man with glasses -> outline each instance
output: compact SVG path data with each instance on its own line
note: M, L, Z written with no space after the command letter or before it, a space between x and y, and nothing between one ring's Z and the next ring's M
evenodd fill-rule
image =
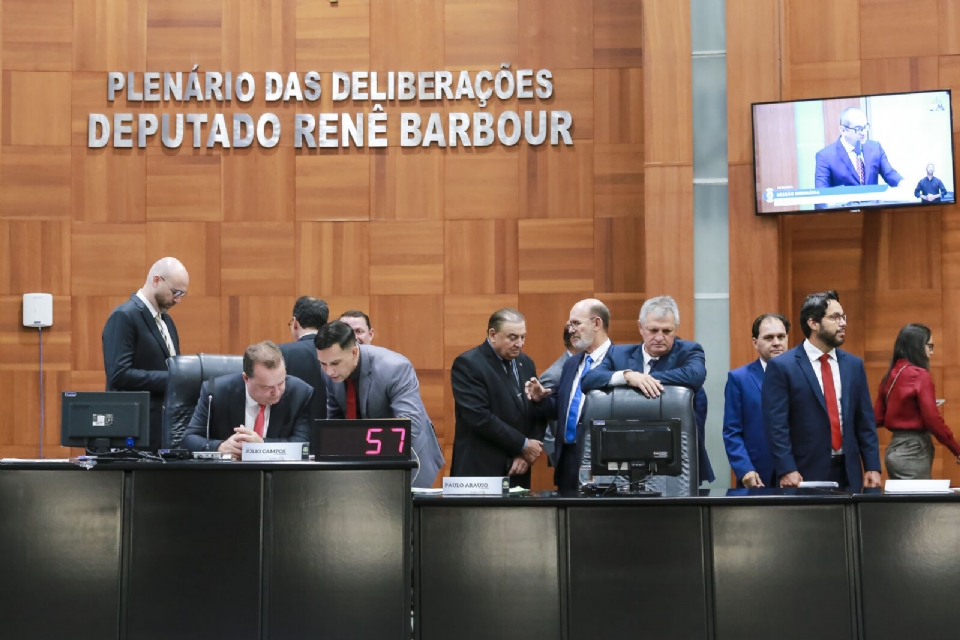
M532 380L526 382L526 392L529 399L536 402L546 399L552 417L556 417L558 430L555 436L555 447L551 459L555 468L554 481L561 492L572 492L578 490L581 483L581 461L584 456L587 429L582 424L583 396L580 383L582 377L594 367L602 363L612 344L607 334L610 320L609 309L598 299L584 299L573 305L567 324L571 346L579 352L564 363L559 380L552 389L543 387L542 381ZM623 373L618 372L613 375L622 377Z
M846 186L878 185L880 176L891 187L898 187L904 179L891 165L881 145L876 141L867 139L870 126L864 113L859 108L851 107L841 112L838 140L816 153L815 188L824 188ZM817 205L821 208L827 205Z
M159 260L151 267L145 283L130 299L114 309L108 318L102 333L102 344L107 391L149 391L151 395L150 410L150 449L157 449L161 447L162 418L162 405L167 383L167 358L178 355L180 350L179 338L175 324L167 312L188 294L189 276L183 264L175 258L166 257Z
M877 433L865 368L861 359L838 348L844 343L847 323L837 292L832 290L808 295L800 310L800 326L806 338L800 345L767 363L761 394L763 418L780 487L797 487L801 481L831 481L856 493L864 487L879 487L881 470Z

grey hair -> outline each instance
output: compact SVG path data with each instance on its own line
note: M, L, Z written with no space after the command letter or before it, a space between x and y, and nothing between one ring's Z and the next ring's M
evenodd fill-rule
M488 330L493 329L499 333L504 323L516 323L525 322L525 318L518 310L511 308L502 308L493 313L490 317L488 323Z
M841 112L840 117L840 124L843 126L848 126L850 122L850 113L855 111L863 114L863 110L857 107L848 107Z
M662 318L666 317L668 313L672 313L674 317L676 325L680 326L680 317L678 307L674 299L669 296L659 296L645 301L640 310L639 318L641 325L645 324L648 317L652 314L654 318Z

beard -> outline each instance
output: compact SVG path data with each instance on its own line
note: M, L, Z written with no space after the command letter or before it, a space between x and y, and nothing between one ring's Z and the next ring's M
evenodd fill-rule
M821 326L820 330L817 333L817 337L826 345L832 349L840 347L844 342L845 336L838 335L839 329L832 332L828 331Z
M571 345L578 351L583 351L591 345L596 334L586 335L582 335L577 334L571 337Z

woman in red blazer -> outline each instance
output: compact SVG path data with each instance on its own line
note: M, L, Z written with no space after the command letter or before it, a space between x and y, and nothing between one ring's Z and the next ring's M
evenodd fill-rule
M937 409L934 384L929 371L929 359L933 352L932 334L929 328L921 324L909 324L901 329L896 340L891 365L880 386L874 409L877 426L884 426L894 433L885 453L885 463L889 477L896 479L930 479L934 453L931 434L952 452L960 465L960 446Z

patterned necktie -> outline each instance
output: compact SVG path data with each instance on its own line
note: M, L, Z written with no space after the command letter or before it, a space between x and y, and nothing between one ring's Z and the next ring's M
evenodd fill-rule
M832 371L829 362L829 354L824 354L819 357L821 365L821 374L823 386L823 393L830 422L831 432L831 446L834 451L839 451L842 446L842 437L841 428L836 391Z
M865 183L865 170L863 158L859 153L856 157L857 163L856 161L857 170L861 186Z
M576 441L576 430L579 419L580 407L582 403L583 397L580 381L587 374L591 368L593 361L590 355L586 355L584 367L580 378L575 386L568 413L564 437L565 443L571 443Z
M659 358L651 358L648 362L646 372L644 372L648 375L652 370L656 363L658 362Z
M254 425L254 432L263 439L264 435L265 413L265 405L260 403L259 407L259 411L256 417Z
M166 345L170 356L176 356L177 354L170 335L162 318L161 314L157 314L155 317L158 327Z

